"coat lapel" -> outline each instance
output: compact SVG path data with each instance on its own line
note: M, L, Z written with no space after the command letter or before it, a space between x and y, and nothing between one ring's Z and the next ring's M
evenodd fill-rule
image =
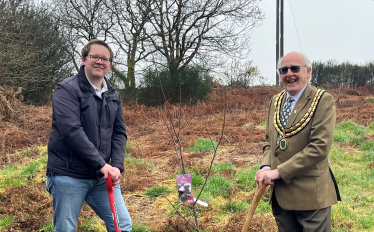
M299 122L301 119L305 114L308 109L307 107L306 107L311 98L311 92L312 88L308 85L296 103L295 107L294 107L289 119L286 125L286 128L289 128Z
M275 148L276 150L279 146L279 144L277 144L278 133L274 126L273 142ZM281 106L282 106L280 110L282 110L283 107L285 102L286 98L287 95L285 94L282 100ZM275 110L274 108L274 110L274 117L276 113ZM274 118L273 119L274 121Z

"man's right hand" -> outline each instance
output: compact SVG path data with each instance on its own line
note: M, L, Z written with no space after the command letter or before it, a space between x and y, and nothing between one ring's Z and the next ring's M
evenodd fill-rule
M280 177L279 173L277 169L273 170L272 170L269 168L264 168L256 172L255 179L261 189L265 186L268 185L274 185L274 181L275 179L279 179Z
M104 175L104 179L107 179L108 175L112 168L112 166L108 164L106 164L100 169L100 173L101 171Z

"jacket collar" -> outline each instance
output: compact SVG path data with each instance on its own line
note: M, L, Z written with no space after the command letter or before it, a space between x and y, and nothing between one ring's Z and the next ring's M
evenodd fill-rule
M92 94L96 94L95 93L85 74L84 69L84 67L86 66L82 65L78 73L79 84L82 89L91 92ZM106 92L110 93L113 93L115 90L109 83L106 78L107 77L104 77L104 82L105 80L107 85L108 91Z

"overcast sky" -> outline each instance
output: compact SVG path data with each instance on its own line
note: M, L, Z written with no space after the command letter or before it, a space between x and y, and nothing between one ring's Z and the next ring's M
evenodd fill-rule
M293 51L302 52L309 57L310 61L315 61L319 60L324 61L334 59L340 62L347 61L352 63L364 65L367 62L374 61L374 0L284 0L284 54ZM249 57L258 67L262 75L268 79L267 84L275 84L275 76L276 68L275 64L276 18L276 0L262 0L258 5L265 14L265 18L261 26L255 29L252 35L252 51Z

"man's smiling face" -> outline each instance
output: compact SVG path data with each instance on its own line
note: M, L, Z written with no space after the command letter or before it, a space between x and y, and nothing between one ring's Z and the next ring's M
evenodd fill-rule
M280 74L281 83L282 83L288 93L293 96L300 92L308 82L309 79L311 74L311 68L309 67L300 67L300 71L297 73L293 73L289 68L286 74ZM279 68L297 66L304 66L305 64L304 58L302 54L296 52L292 52L283 57L281 64Z
M102 79L112 66L111 62L109 63L103 63L101 59L97 60L96 62L91 59L90 56L91 55L109 59L110 57L110 51L105 46L97 44L92 44L90 48L89 55L88 53L87 57L82 58L82 62L85 67L85 73L87 77L91 80L92 78L95 79Z

